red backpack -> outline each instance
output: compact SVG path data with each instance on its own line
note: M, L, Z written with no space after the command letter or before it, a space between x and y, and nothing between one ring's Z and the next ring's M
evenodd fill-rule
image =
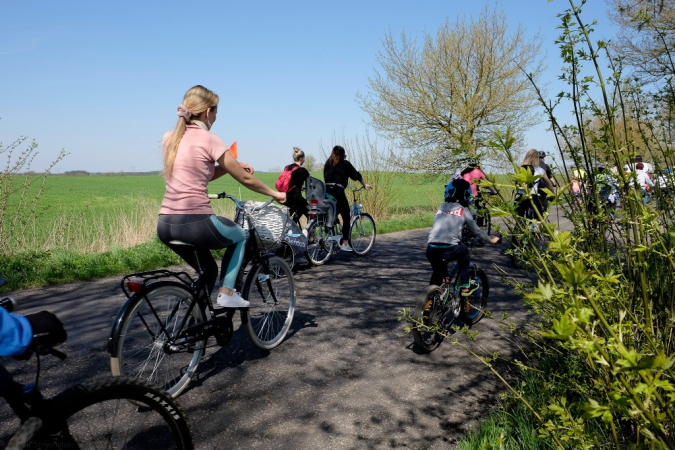
M292 173L301 166L297 165L291 169L289 169L290 165L285 167L284 171L282 172L277 180L275 185L276 189L280 192L288 192Z

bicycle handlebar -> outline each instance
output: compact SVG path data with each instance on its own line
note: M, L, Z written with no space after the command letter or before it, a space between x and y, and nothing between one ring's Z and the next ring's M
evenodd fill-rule
M0 307L1 307L5 308L8 312L12 312L16 306L17 304L16 300L12 297L6 297L0 300Z
M352 184L348 184L348 186L352 192L356 193L357 192L366 189L365 186L363 186L359 188L355 188L350 185Z
M234 202L238 209L244 209L244 203L240 201L232 195L226 194L224 191L217 194L208 194L208 199L217 199L228 198ZM263 209L275 201L274 198L270 198L267 202L257 207L248 210L249 212L253 212L258 211Z

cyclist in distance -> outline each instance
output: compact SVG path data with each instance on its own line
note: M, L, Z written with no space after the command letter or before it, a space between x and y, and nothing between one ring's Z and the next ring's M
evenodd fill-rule
M200 266L204 272L208 293L213 290L218 274L218 265L209 250L226 248L221 267L222 285L219 289L216 303L218 307L249 307L249 302L243 299L234 289L237 275L244 256L246 234L242 228L227 218L216 216L210 205L207 187L208 183L228 174L248 189L273 198L280 203L285 203L286 194L275 191L253 176L254 169L247 164L238 162L220 139L210 131L217 118L219 96L202 86L198 85L187 90L181 105L177 108L178 120L174 129L167 132L163 138L164 175L166 182L166 190L159 214L157 229L158 238L195 269ZM197 261L192 248L172 244L171 241L181 241L197 247Z
M649 201L649 191L654 188L654 184L651 180L648 174L644 169L644 165L641 161L636 164L636 175L637 181L641 189L643 197L643 202L646 206Z
M597 173L595 177L595 181L597 186L597 190L600 200L599 205L606 203L612 210L616 209L616 195L618 183L605 169L605 165L601 162L597 167Z
M470 260L469 249L461 240L463 227L466 224L470 232L486 243L498 244L501 240L498 236L489 236L477 226L468 208L471 192L470 184L465 179L452 179L445 188L444 201L437 210L428 239L426 254L432 268L430 284L440 286L443 280L448 274L448 265L450 261L457 261L462 296L470 296L478 287L474 280L470 280Z
M333 196L337 202L336 208L338 213L342 219L342 237L338 248L344 251L353 251L349 245L350 215L350 210L349 203L346 197L345 192L349 179L360 182L366 190L372 187L365 183L362 176L346 158L345 149L341 146L335 146L332 150L331 155L324 165L324 177L327 193Z
M539 152L534 149L530 149L527 153L520 167L527 168L533 175L541 177L528 186L531 194L531 200L525 198L522 191L516 193L521 197L516 199L518 201L517 214L522 217L526 217L528 211L532 208L536 209L543 214L544 210L541 203L540 190L543 188L547 188L552 191L553 187L544 169L540 167Z
M286 205L289 209L293 220L298 223L301 216L307 216L308 212L308 205L307 201L302 195L302 188L309 175L309 171L303 167L305 160L305 154L299 147L293 147L293 157L294 163L286 166L284 170L292 170L289 185L287 192Z
M546 152L540 150L539 155L539 165L545 172L553 188L557 188L557 182L553 176L551 169L545 161L546 156ZM544 192L540 191L539 194L542 207L543 211L548 210L548 197Z
M475 200L475 205L478 211L483 207L482 203L482 194L478 191L478 187L475 182L476 180L485 179L486 177L480 166L480 161L476 158L470 158L468 162L468 167L461 171L460 176L470 184L472 194ZM481 216L475 218L477 223L482 226L485 218ZM497 194L496 189L492 186L487 187L493 195Z

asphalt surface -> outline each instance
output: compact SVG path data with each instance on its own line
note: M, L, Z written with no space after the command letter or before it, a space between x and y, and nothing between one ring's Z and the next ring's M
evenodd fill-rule
M477 426L505 388L485 366L460 347L446 340L433 354L418 354L398 317L400 309L413 306L426 287L432 270L424 256L429 228L378 236L372 253L362 258L342 251L322 267L299 266L296 278L298 292L294 322L285 342L270 352L261 351L250 343L236 316L234 340L225 349L217 346L212 338L195 380L177 400L191 420L197 449L382 449L386 448L441 449L453 448L456 442ZM11 294L21 303L17 311L25 314L45 309L54 312L63 320L70 338L60 349L69 355L65 362L44 357L40 383L44 393L51 396L78 382L110 374L106 344L112 319L125 299L119 288L120 277ZM502 267L518 282L530 282L523 271L510 268L505 244L471 249L472 260L487 273L490 282L489 309L496 318L505 313L521 327L532 319L511 287L500 278L492 264ZM485 318L473 327L483 351L497 351L505 358L520 358L519 343L497 321ZM21 383L34 380L35 360L23 364L8 358L2 361ZM19 425L6 405L0 407L0 448ZM458 339L476 351L481 349L461 334Z

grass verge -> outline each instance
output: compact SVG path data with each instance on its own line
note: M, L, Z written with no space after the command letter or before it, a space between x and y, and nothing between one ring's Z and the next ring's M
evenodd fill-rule
M9 281L2 290L12 290L47 286L94 279L165 267L183 263L181 259L160 242L156 237L147 242L130 248L114 248L101 253L81 254L75 251L62 249L43 251L21 251L0 259L0 275ZM404 215L399 215L393 218L375 221L378 234L429 227L433 220L433 211Z

